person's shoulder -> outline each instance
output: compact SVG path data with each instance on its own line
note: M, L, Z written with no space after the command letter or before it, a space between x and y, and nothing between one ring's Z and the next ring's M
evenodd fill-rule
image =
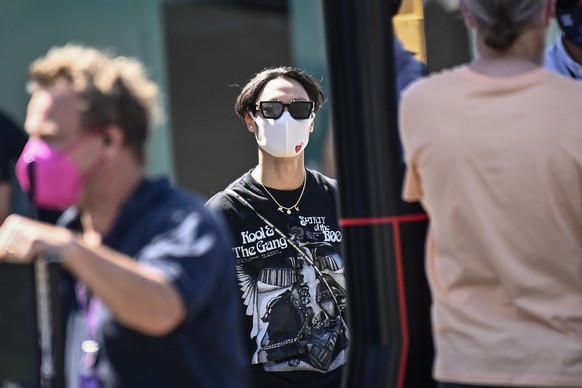
M338 188L337 184L337 180L327 176L320 172L316 170L306 168L306 170L313 178L316 184L324 190L331 192L334 196L337 194Z
M316 181L317 182L326 185L331 185L336 186L337 184L337 180L333 178L329 177L318 171L313 169L307 168L306 167L306 171L313 176L313 177Z
M423 97L434 90L440 90L441 92L454 85L454 80L457 79L460 72L464 71L465 66L455 66L457 67L447 68L433 72L423 77L418 78L410 83L404 90L402 94L404 100L414 98L418 98Z
M20 152L26 142L28 137L24 129L8 116L1 112L0 113L0 138L2 138L2 142L8 144L12 150L17 150L18 154Z
M1 130L16 136L25 137L25 134L22 128L18 125L17 125L15 121L6 114L0 111L0 128Z
M155 178L146 178L134 193L129 206L134 206L137 208L147 208L150 217L159 218L171 218L171 214L177 211L184 212L190 212L194 211L201 212L206 212L204 204L205 200L199 193L173 184L167 177L159 177Z
M218 192L208 199L205 204L208 207L214 210L220 211L224 211L233 208L235 204L233 196L228 192L232 190L240 194L246 190L246 183L245 183L248 179L249 171L229 184L225 189Z
M221 215L209 206L206 205L207 199L197 192L184 189L180 187L172 187L164 202L160 203L160 207L157 211L160 222L160 226L163 227L164 223L169 222L169 225L180 224L187 222L191 223L197 227L201 233L217 233L225 235L225 230L224 221Z
M213 258L221 257L230 260L227 247L231 246L231 237L224 220L220 214L205 206L205 198L197 192L178 186L170 184L168 180L149 181L153 195L149 198L147 210L143 209L144 203L140 206L144 212L144 217L136 228L142 230L141 235L149 237L153 247L156 241L174 240L179 244L185 243L190 246L176 254L185 256ZM192 245L196 245L196 249L192 249ZM143 258L143 251L140 257Z
M545 67L540 69L541 75L541 79L546 81L545 84L553 85L553 89L555 90L557 94L564 94L564 99L568 98L567 95L572 94L578 96L582 93L582 82L569 76L553 70L549 68ZM579 103L578 99L575 103Z
M424 77L420 78L414 83L417 88L422 87L432 87L437 86L440 84L445 84L452 79L457 78L460 73L466 71L467 65L461 65L448 68L444 68L440 70L432 72L428 74Z
M205 205L209 208L216 211L224 211L232 208L234 204L232 196L225 190L218 192L211 197L206 201Z

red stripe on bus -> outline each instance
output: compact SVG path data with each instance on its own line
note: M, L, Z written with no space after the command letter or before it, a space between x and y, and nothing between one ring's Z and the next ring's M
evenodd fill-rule
M395 223L406 222L423 221L428 220L428 216L425 214L413 214L411 215L407 215L380 217L351 218L341 218L339 222L341 226L345 227L354 226L361 226L381 224Z
M405 383L408 353L409 353L409 338L408 321L406 301L406 292L403 262L402 245L400 233L400 223L407 222L423 221L428 220L427 214L413 214L411 215L405 215L386 217L348 218L344 218L340 219L340 225L343 227L362 226L384 224L393 224L393 233L396 277L398 293L398 297L402 342L400 353L400 361L398 370L397 383L397 388L403 388Z

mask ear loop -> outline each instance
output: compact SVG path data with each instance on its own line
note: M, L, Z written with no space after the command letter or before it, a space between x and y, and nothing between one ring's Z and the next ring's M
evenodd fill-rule
M36 194L36 182L34 178L36 173L36 160L31 160L26 166L26 173L29 185L29 189L27 194L30 206L31 212L31 218L38 220L38 211L34 201Z
M249 127L249 131L250 129L253 133L258 144L259 140L260 142L258 135L261 130L261 127L255 119L260 118L255 115L252 115L249 113L250 116L253 124L250 124L255 126L254 130L253 131L250 125ZM264 121L266 119L261 118L261 120L263 120Z
M67 156L67 157L79 147L87 141L93 137L105 134L105 125L100 125L95 127L94 127L81 136L78 140L66 147L61 152ZM86 173L82 174L83 183L86 183L94 178L102 168L104 166L105 162L101 156L90 168ZM109 141L109 145L111 142L110 137L108 135Z

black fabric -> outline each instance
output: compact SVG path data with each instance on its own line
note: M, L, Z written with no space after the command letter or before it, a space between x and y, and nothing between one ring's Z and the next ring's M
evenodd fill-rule
M332 371L327 373L323 373L308 371L282 372L273 372L265 373L262 368L253 368L251 375L255 384L256 388L308 388L340 388L341 382L343 367L339 367Z
M36 324L38 317L36 309L35 280L35 269L33 264L14 264L0 263L0 284L2 284L2 291L0 295L0 380L4 386L26 387L37 387L40 380L40 360L38 328Z
M20 155L27 139L26 135L22 129L6 116L0 112L0 183L3 182L9 181L13 173L13 165Z
M168 276L180 292L187 310L187 316L183 325L168 335L161 337L147 336L123 326L105 311L99 323L97 338L100 345L98 371L104 387L116 388L171 387L244 387L247 377L244 363L240 313L238 304L232 253L228 248L230 239L222 220L206 208L201 200L172 188L166 179L156 181L145 181L125 204L114 226L103 242L110 247L131 257L144 264L158 268ZM74 209L70 209L62 216L62 222L74 229L79 226Z
M566 10L575 8L578 6L579 2L579 0L557 0L556 3L556 8L559 9L566 9Z
M313 266L309 263L284 239L268 226L249 208L225 192L220 192L208 201L207 205L223 213L231 229L235 243L233 248L236 258L238 279L246 320L246 332L249 362L260 365L264 371L291 372L285 375L293 384L295 376L299 378L298 370L311 371L318 374L334 370L345 362L345 350L349 337L344 319L346 296L343 260L340 253L342 235L338 224L335 181L308 169L305 191L299 205L299 211L292 210L290 214L278 211L276 204L248 172L228 187L243 197L260 213L295 242L312 258ZM291 207L301 195L301 187L295 190L285 191L267 188L280 204ZM332 291L339 304L339 309L331 295ZM321 270L322 276L318 275L316 269ZM326 280L328 288L322 278Z

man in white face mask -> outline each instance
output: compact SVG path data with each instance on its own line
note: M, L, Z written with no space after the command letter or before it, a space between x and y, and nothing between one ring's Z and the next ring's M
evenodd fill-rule
M279 101L263 101L258 104L260 111L266 113L258 114L252 118L255 123L258 130L255 133L257 142L261 149L275 157L291 157L296 156L304 150L309 140L309 136L313 129L314 114L310 113L313 107L313 102L297 100L289 104L285 104ZM282 111L286 107L293 110L293 114L289 111Z
M342 237L338 222L335 181L317 172L305 168L304 151L314 127L315 113L323 103L322 89L315 79L296 68L280 67L265 70L255 75L244 87L235 103L235 110L250 132L254 134L258 145L258 165L208 201L207 205L224 213L234 238L233 251L236 257L237 275L241 290L241 301L246 312L247 352L255 386L339 386L349 338L345 320L346 291L343 261L339 250Z

